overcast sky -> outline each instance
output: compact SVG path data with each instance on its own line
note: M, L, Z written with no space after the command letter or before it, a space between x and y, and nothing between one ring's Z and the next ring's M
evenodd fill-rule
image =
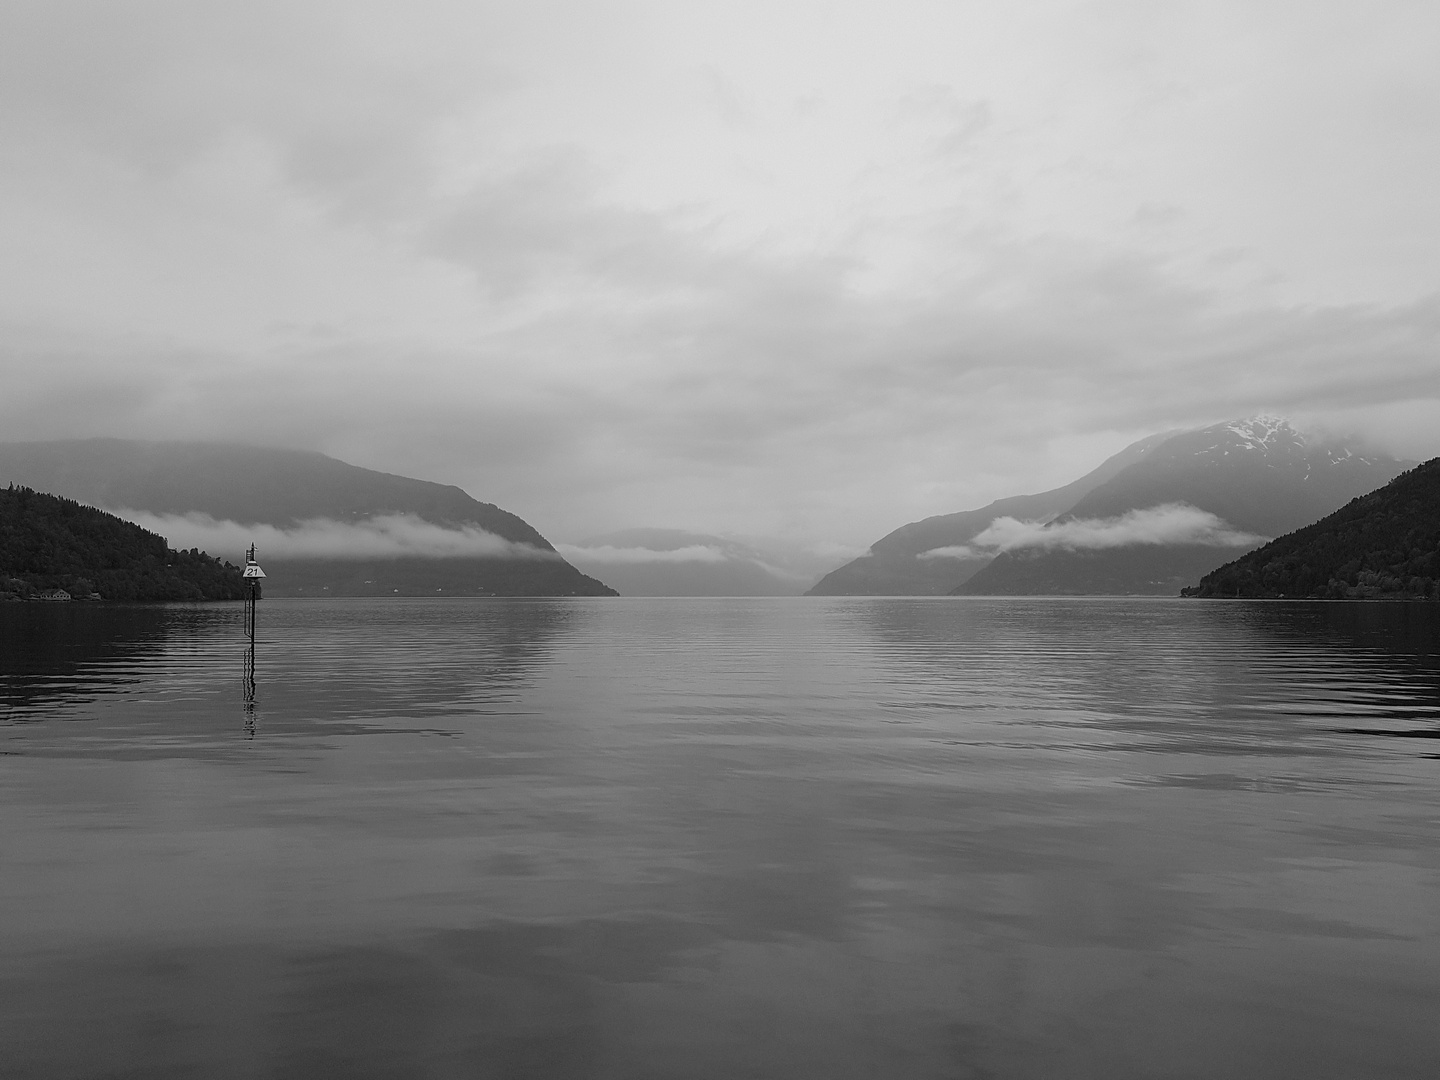
M1268 410L1368 435L1411 457L1440 452L1440 3L911 0L664 2L103 2L4 0L0 19L0 438L212 436L318 449L358 464L451 483L521 514L556 541L638 524L777 535L862 547L904 521L1066 483L1143 434Z

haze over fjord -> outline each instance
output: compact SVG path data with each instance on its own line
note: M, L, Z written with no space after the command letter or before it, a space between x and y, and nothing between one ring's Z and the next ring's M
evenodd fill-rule
M1403 458L1440 454L1440 202L1429 179L1440 169L1440 84L1429 45L1440 32L1434 5L1033 3L523 4L84 4L7 3L0 17L0 429L9 440L94 436L224 438L321 451L372 468L458 485L571 544L636 525L766 536L857 550L901 524L1067 483L1141 436L1268 410L1362 436Z

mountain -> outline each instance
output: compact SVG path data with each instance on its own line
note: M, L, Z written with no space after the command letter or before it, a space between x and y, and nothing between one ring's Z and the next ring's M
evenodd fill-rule
M735 596L798 595L831 564L821 556L798 545L776 540L745 540L711 534L659 528L633 528L590 537L576 545L559 544L559 550L582 571L603 577L624 595L647 596Z
M0 489L0 598L23 598L58 588L77 598L88 599L98 592L102 599L126 601L219 600L241 599L245 588L239 568L195 551L171 551L163 538L115 516L68 499L13 485Z
M1081 478L1060 488L1038 494L1004 498L979 509L935 516L904 525L874 543L868 553L825 575L806 595L942 595L977 572L994 558L994 552L981 549L969 550L971 542L998 519L1008 517L1024 520L1049 520L1075 504L1080 498L1132 465L1137 464L1175 433L1154 435L1130 445ZM963 549L949 553L930 555L948 548Z
M951 590L958 594L1173 594L1242 551L1316 520L1359 495L1383 485L1413 464L1305 435L1281 418L1263 415L1172 435L1140 459L1091 489L1042 528L1014 529L999 545L994 560Z
M1408 464L1381 454L1365 454L1344 445L1317 440L1298 431L1283 418L1264 415L1171 436L1149 456L1092 490L1067 511L1066 518L1109 518L1137 508L1180 502L1208 510L1241 530L1272 536L1315 520L1360 494L1384 484L1405 469Z
M1236 597L1359 599L1386 598L1440 600L1440 461L1439 457L1418 466L1315 523L1281 537L1205 575L1196 587L1185 590L1185 596Z
M460 488L361 468L317 453L218 443L92 439L0 444L0 483L24 484L114 511L165 535L180 546L197 546L237 558L251 539L260 544L268 595L614 595L611 589L568 564L539 532L515 514L472 498Z

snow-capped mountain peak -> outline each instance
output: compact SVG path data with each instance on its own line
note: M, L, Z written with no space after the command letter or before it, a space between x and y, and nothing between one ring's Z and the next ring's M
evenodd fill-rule
M1269 413L1262 413L1250 417L1221 422L1177 437L1162 445L1160 451L1168 456L1191 455L1217 463L1222 460L1260 460L1272 465L1281 461L1298 461L1308 458L1317 448L1307 436L1295 428L1288 419Z
M1305 436L1293 427L1287 419L1270 413L1261 413L1249 418L1231 421L1223 425L1223 430L1236 436L1244 448L1263 451L1269 450L1285 444L1304 446L1306 442Z

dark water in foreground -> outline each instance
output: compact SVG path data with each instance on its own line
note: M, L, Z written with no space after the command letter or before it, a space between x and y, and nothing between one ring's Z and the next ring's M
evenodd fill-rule
M930 599L263 602L254 713L242 701L240 608L0 605L0 1073L11 1077L1337 1077L1423 1077L1440 1071L1440 609L1409 605Z

